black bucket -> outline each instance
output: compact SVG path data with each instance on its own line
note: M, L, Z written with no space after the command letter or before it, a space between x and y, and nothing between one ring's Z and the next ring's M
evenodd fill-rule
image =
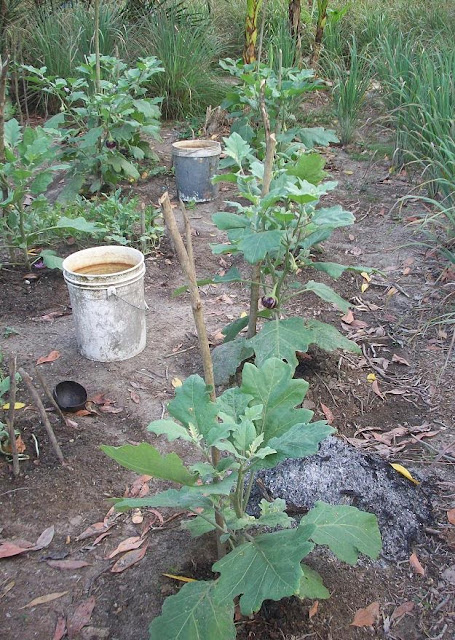
M218 170L219 159L221 152L221 146L219 142L208 140L189 140L172 143L172 153L178 197L183 201L208 202L214 199L217 194L217 185L213 185L211 180Z

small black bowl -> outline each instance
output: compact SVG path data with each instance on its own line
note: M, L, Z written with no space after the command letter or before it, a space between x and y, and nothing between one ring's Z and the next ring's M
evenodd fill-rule
M53 391L53 397L62 411L75 412L84 408L87 400L87 391L82 385L74 381L62 381L56 385Z

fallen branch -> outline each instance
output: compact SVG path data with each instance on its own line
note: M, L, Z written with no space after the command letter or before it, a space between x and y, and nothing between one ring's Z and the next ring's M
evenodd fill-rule
M64 457L61 450L51 425L40 397L35 387L34 387L32 379L29 375L22 367L18 371L21 376L23 381L27 388L38 410L52 446L60 462L64 464Z
M9 375L10 379L9 400L9 406L7 420L7 425L12 456L13 468L14 477L18 477L20 471L18 453L14 425L15 410L16 394L16 355L9 360Z
M66 427L67 425L66 419L62 411L57 403L54 398L44 378L40 372L37 367L34 367L34 374L38 379L50 402L51 402L60 418L62 425Z

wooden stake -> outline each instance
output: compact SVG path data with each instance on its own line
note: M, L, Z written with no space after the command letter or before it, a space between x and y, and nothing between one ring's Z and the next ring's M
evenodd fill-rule
M45 380L42 375L39 371L37 367L34 367L34 374L38 379L50 402L51 402L60 418L62 425L66 427L67 425L66 419L62 411L57 403L54 398Z
M40 414L41 419L44 425L53 448L60 462L64 464L64 458L61 450L43 405L40 397L35 387L34 387L32 379L29 375L22 367L18 371L21 376L23 381L27 388Z
M9 375L10 379L9 400L9 406L7 420L7 424L10 444L11 448L13 465L13 472L16 478L19 474L20 470L19 465L18 453L14 425L15 410L16 394L16 356L10 358L9 363Z
M202 357L205 382L211 387L210 398L214 403L216 399L215 385L212 361L203 312L203 306L200 298L195 267L190 222L185 208L182 201L180 201L184 220L187 248L184 244L178 228L167 191L165 192L159 201L167 229L173 244L182 269L186 275L191 298L192 310L197 332L200 351ZM218 558L222 558L226 553L225 545L221 543L219 530L215 532L216 538ZM211 450L212 464L215 468L220 459L220 452L213 446ZM221 514L215 511L215 521L221 528L224 524Z

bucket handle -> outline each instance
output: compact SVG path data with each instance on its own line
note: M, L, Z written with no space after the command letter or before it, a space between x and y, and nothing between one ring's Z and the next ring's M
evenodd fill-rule
M130 306L138 310L143 311L145 312L149 310L149 307L145 301L144 302L144 307L140 307L133 304L121 297L117 294L116 287L112 286L113 287L108 287L106 293L107 298L113 296L124 302Z

